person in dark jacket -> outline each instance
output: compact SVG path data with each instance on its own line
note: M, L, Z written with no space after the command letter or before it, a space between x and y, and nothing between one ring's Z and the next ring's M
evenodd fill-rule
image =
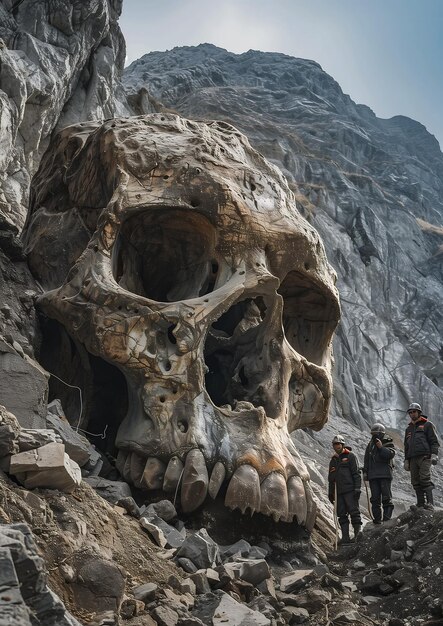
M380 524L384 521L391 519L394 508L392 497L391 485L393 474L393 460L395 453L393 439L386 434L384 425L380 423L375 423L371 429L371 440L368 444L365 452L363 468L363 477L365 481L369 481L371 496L371 505L373 520L374 524ZM382 516L382 507L383 509L383 519Z
M439 442L433 425L422 412L421 406L417 403L411 403L408 409L408 414L411 420L405 431L404 447L405 455L405 469L411 473L411 483L416 492L418 507L433 508L433 495L432 493L434 485L431 479L431 465L438 463L438 458Z
M340 434L333 438L332 444L334 449L334 453L329 464L329 473L328 477L329 489L329 499L333 504L337 496L336 508L338 520L341 528L342 536L341 543L348 543L351 541L349 532L350 528L349 516L354 530L354 537L356 541L360 540L362 536L361 530L362 522L359 507L359 502L361 491L361 478L358 460L350 447L345 447L345 440Z

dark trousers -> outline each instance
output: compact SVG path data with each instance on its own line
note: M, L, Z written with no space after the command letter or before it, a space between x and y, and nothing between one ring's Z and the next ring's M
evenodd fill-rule
M434 487L431 478L431 460L428 454L424 456L411 457L410 461L410 467L411 481L412 485L416 491L419 490L425 491L430 488Z
M337 516L341 527L349 525L349 515L353 526L361 526L362 522L359 507L359 502L355 496L355 491L351 491L337 496Z
M379 478L369 480L371 495L370 499L371 503L372 514L375 521L382 521L382 507L383 509L383 518L385 521L391 518L394 507L392 500L392 493L391 488L392 478Z

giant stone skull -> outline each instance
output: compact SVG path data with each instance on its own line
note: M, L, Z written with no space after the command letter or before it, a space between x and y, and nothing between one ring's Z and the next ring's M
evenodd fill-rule
M38 303L45 315L58 321L86 351L117 367L124 375L128 391L128 411L119 426L115 444L118 449L117 466L125 479L143 490L179 491L184 512L193 511L209 497L224 496L226 506L312 527L316 512L307 471L289 435L292 430L308 427L318 431L326 421L331 395L331 339L340 315L334 273L327 261L318 233L298 214L293 195L281 173L261 156L236 129L222 122L191 122L171 113L79 124L64 129L53 140L34 179L31 211L25 233L30 266L45 290Z

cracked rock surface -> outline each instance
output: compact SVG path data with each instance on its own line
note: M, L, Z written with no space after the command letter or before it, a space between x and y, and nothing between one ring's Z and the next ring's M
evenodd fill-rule
M102 119L118 113L125 114L127 110L118 100L120 87L119 76L123 66L125 46L117 21L121 11L121 0L88 0L80 2L60 0L49 2L2 0L0 7L0 220L21 229L26 217L30 180L37 167L41 156L54 129L82 119Z

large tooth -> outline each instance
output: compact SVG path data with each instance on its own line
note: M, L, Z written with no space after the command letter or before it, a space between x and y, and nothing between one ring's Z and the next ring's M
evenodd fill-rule
M149 490L161 489L162 488L165 471L166 468L164 463L159 459L155 457L148 457L143 473L141 481L143 485L143 487Z
M164 476L163 485L163 490L166 492L174 492L176 489L182 476L184 466L181 460L177 457L172 457L169 462Z
M184 469L181 491L181 501L183 512L190 512L198 508L203 502L207 496L209 478L204 457L202 453L199 449L194 449L189 452L186 458Z
M146 459L135 453L130 454L130 473L131 481L135 487L139 488L143 488L143 475L146 463Z
M307 503L304 485L302 479L298 476L291 476L287 482L288 500L288 514L287 521L291 523L295 515L298 525L305 525L307 514Z
M288 515L288 496L285 478L279 472L271 472L264 480L261 484L261 501L260 512L266 515L272 516L276 522L281 518L286 519Z
M245 464L238 467L231 479L228 487L225 499L225 505L232 509L239 508L244 513L249 506L252 513L259 510L261 501L259 476L255 468L249 465Z
M211 498L215 499L225 478L226 474L226 470L223 464L219 460L215 465L212 472L208 488L208 492Z
M317 513L317 506L314 500L312 489L308 481L305 485L306 498L307 506L307 514L305 528L311 532L314 527L316 519Z

